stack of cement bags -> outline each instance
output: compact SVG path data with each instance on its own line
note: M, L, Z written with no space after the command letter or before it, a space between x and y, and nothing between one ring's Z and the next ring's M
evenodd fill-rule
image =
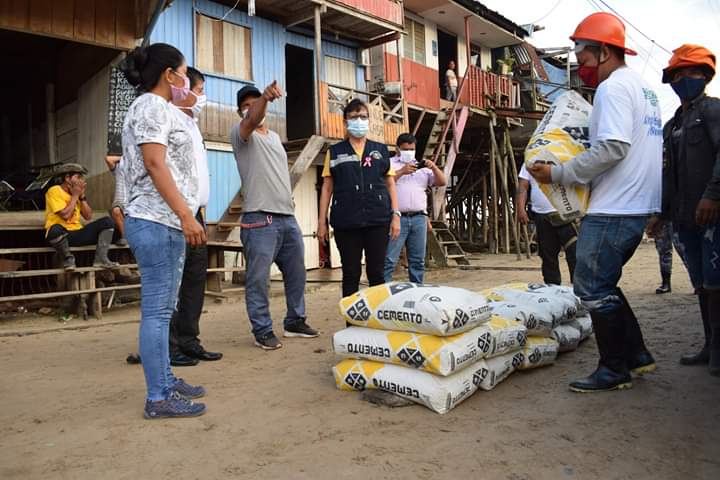
M338 389L347 390L382 389L424 405L439 413L446 413L479 389L490 390L506 378L525 361L523 350L526 343L526 328L521 323L492 315L490 304L484 295L458 288L404 283L389 283L364 290L341 300L340 311L345 320L355 326L337 332L334 337L335 352L346 358L333 368Z
M553 363L558 353L572 351L576 349L581 341L592 335L592 325L589 315L583 311L580 301L574 294L571 287L553 285L516 283L503 285L486 290L482 292L491 302L493 313L519 321L528 328L528 341L524 351L525 359L520 369L533 368Z

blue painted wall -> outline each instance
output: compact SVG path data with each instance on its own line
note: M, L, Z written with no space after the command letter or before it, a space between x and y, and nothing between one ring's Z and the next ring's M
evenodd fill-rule
M285 45L289 44L314 51L314 38L285 30L285 26L260 17L249 17L244 10L233 10L224 21L251 28L252 69L254 78L239 80L203 72L206 76L205 90L209 101L235 107L237 90L248 84L253 84L262 90L266 85L276 79L285 90ZM194 65L195 47L194 42L195 12L218 18L224 17L231 7L206 0L176 0L161 14L150 38L152 42L162 42L172 44L183 52L189 65ZM221 217L240 185L234 158L231 152L209 151L208 156L211 179L210 202L208 206L208 221L216 221ZM322 43L323 54L357 62L358 52L357 48L324 39ZM270 112L285 117L285 103L282 99L270 105ZM357 67L357 82L360 87L364 85L364 68Z
M215 221L219 220L239 189L241 184L234 156L231 152L208 150L208 165L210 176L211 195L206 214L208 221Z

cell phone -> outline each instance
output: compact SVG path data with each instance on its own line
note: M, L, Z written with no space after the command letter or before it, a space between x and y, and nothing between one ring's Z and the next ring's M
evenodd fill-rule
M424 159L417 162L416 165L418 169L425 168L425 161Z

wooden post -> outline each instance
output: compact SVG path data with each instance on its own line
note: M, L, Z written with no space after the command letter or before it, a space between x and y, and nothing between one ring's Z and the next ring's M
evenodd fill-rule
M321 25L321 5L317 4L315 7L314 18L315 44L316 82L315 80L314 88L316 104L315 123L316 135L322 135L321 112L323 102L320 96L320 83L322 80L322 73L323 59L322 48Z
M402 62L402 58L400 48L401 48L401 44L400 40L401 36L398 36L395 43L396 47L397 58L398 66L398 79L401 87L400 92L400 101L402 102L403 124L403 131L407 131L409 128L409 118L408 113L407 104L404 99L404 74ZM419 129L419 121L417 127ZM420 120L422 120L422 115Z
M466 49L466 68L469 69L471 65L472 58L471 51L470 28L469 20L472 16L464 16L465 29Z
M507 147L511 164L510 166L510 170L514 188L516 195L519 182L518 176L517 165L510 136L509 119L506 118L504 127L505 133L505 140L507 144ZM527 250L527 258L530 258L530 250L529 239L527 233L527 226L524 226L524 230ZM520 255L520 226L518 222L516 226L517 230L517 237L518 259Z
M498 226L497 182L496 163L496 145L494 139L494 131L493 127L495 122L494 114L491 113L489 121L489 134L491 139L490 166L490 192L492 204L491 205L491 215L493 224L492 229L492 238L491 253L498 254L498 248L499 237Z
M56 162L57 157L56 140L56 127L55 104L55 91L54 84L48 83L46 86L46 107L47 129L48 153L48 163L52 164Z
M483 241L487 246L489 242L489 227L488 218L487 211L488 213L487 206L488 194L487 175L482 176L482 186L481 207L482 211L481 213L482 223Z
M508 181L506 145L503 138L502 147L497 149L499 157L499 161L501 180L503 191L503 208L504 220L503 229L504 253L510 253L510 230L511 218L510 220L511 210L509 204L509 196Z

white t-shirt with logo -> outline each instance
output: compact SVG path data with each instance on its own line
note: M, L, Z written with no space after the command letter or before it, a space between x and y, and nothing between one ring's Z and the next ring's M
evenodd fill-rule
M529 174L524 164L523 164L518 175L521 178L529 181L531 194L530 200L532 212L539 214L547 214L556 212L556 210L541 190L539 185L533 176Z
M587 214L612 215L645 215L661 212L662 154L662 124L659 103L656 94L638 73L626 66L613 72L597 89L590 119L590 140L592 144L602 140L617 140L630 144L628 155L615 166L594 178L591 183L591 197Z
M200 207L207 207L209 200L210 181L207 154L203 138L199 128L197 119L189 116L181 109L171 104L174 112L186 125L192 136L194 155L198 176L198 203Z

